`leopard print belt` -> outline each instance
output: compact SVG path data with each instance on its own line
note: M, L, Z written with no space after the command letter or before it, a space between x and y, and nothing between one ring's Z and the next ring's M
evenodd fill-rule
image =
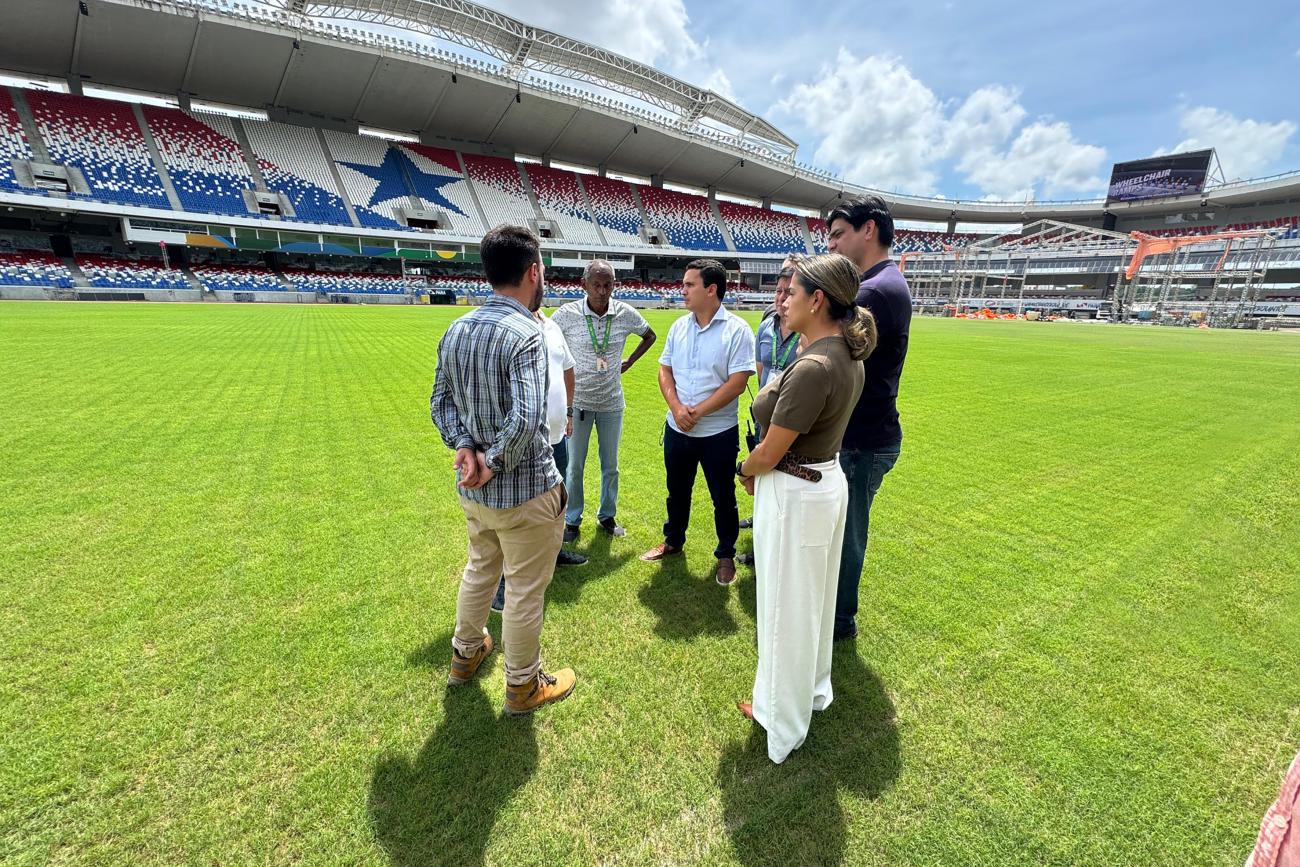
M814 483L821 483L823 476L822 472L811 468L805 464L825 463L825 461L817 460L788 451L775 466L774 469L800 479Z

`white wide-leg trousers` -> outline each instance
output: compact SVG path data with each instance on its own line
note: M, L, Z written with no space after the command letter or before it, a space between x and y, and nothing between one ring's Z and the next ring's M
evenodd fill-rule
M847 483L837 459L811 466L822 473L822 480L815 484L775 470L758 477L755 489L754 546L757 583L758 664L753 693L754 719L766 729L769 759L779 764L805 741L813 710L823 710L833 699L831 682L832 642L839 565L848 501Z

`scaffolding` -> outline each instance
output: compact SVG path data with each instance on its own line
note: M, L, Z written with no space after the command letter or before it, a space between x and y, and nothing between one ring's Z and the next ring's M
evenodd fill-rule
M1024 314L1024 291L1027 262L1022 256L1018 259L1010 247L991 249L968 248L957 252L954 264L953 294L950 302L957 313L966 313L977 307L988 306L988 302L995 299L998 310L1007 310L1009 293L1015 303L1015 313Z
M948 254L916 251L900 254L899 267L906 275L915 310L920 313L933 314L942 314L950 301L950 284L953 270L952 261Z
M1122 321L1134 319L1177 322L1190 321L1203 322L1210 327L1238 328L1250 325L1277 239L1275 233L1259 229L1174 237L1156 237L1139 232L1132 233L1139 245L1115 290L1115 306Z
M1027 285L1032 295L1035 284L1077 276L1092 285L1082 291L1101 303L1093 305L1099 316L1126 322L1136 320L1175 324L1204 324L1211 327L1250 327L1278 237L1267 229L1218 232L1200 235L1158 237L1140 232L1125 233L1047 220L1026 225L1019 235L987 238L955 250L904 253L899 264L905 271L918 312L963 315L985 306L1022 315L1028 307L1043 308L1042 302L1026 304Z
M961 248L948 249L941 253L904 253L901 263L916 299L918 312L937 312L961 316L986 305L1019 315L1026 311L1026 287L1036 270L1034 262L1064 259L1080 271L1097 273L1100 262L1104 270L1115 271L1121 255L1132 250L1136 242L1125 234L1048 220L1028 224L1018 235L986 238ZM1108 257L1114 260L1108 265L1101 261Z

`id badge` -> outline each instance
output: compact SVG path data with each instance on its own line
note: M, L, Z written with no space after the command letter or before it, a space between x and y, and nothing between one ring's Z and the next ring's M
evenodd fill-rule
M608 369L608 361L606 357L601 356L596 359L596 368L597 372L606 372Z

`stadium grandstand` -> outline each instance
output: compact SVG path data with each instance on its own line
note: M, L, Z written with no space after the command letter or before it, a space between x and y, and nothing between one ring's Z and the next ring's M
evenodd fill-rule
M555 300L571 297L584 263L600 256L616 262L620 296L640 305L673 305L682 265L701 254L717 257L732 271L741 302L767 303L783 256L826 251L826 216L839 200L869 191L798 161L796 142L759 116L714 93L634 61L471 4L362 0L324 5L281 0L250 4L218 0L97 0L89 4L11 0L0 46L0 206L0 297L101 298L108 292L159 300L467 302L483 294L475 247L486 228L505 222L531 226L543 240ZM918 290L918 310L942 314L1045 315L1242 325L1300 317L1300 172L1132 201L971 202L882 192L898 222L894 250Z
M851 13L692 1L494 5L592 34L588 44L466 0L1 0L0 7L0 506L6 865L293 863L416 865L1241 865L1263 867L1284 838L1300 866L1300 755L1268 808L1300 736L1300 113L1279 84L1297 61L1290 7L1234 8L1208 28L1195 8L988 7L945 2ZM885 225L880 199L894 217L890 251L830 219L851 201ZM828 252L833 227L845 253L803 264L784 318L769 317L786 260ZM688 262L718 259L726 310L685 280ZM505 222L534 231L544 269L511 240L485 251L484 236ZM761 99L803 142L748 108L678 74ZM908 194L908 183L943 192L1025 191L1020 202ZM873 190L803 162L812 150L885 187ZM1092 63L1097 33L1133 44L1123 63ZM1106 187L1099 166L1178 140L1203 149L1114 163ZM1244 175L1296 158L1294 173L1227 181L1223 163ZM528 275L496 294L486 271ZM566 704L528 717L546 696Z

